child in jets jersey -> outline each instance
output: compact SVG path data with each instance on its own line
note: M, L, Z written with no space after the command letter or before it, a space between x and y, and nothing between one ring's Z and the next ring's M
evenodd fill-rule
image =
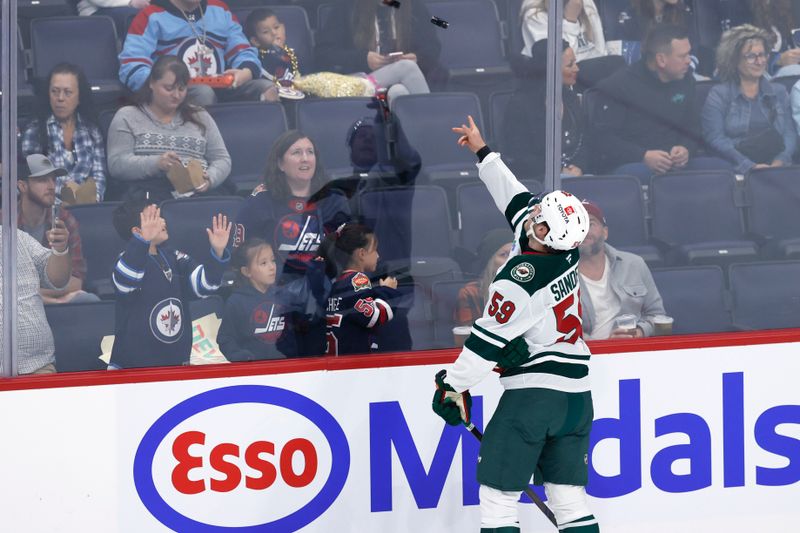
M458 142L478 155L479 175L514 232L515 240L509 259L498 271L491 285L483 316L476 320L459 356L451 369L438 372L432 409L450 424L469 423L471 400L468 389L483 380L497 366L505 391L486 429L481 445L477 476L480 486L481 532L519 532L517 501L536 471L536 483L543 483L560 531L572 533L596 533L600 529L586 502L587 464L589 436L593 414L588 372L590 353L582 338L577 267L579 258L577 248L588 232L589 217L579 199L561 191L552 192L539 199L526 190L484 141L470 116L468 125L452 129L460 135Z
M223 214L213 217L211 228L206 229L211 250L210 260L198 265L190 256L164 245L169 237L165 220L160 215L160 209L155 205L147 205L147 200L129 200L114 211L113 220L115 228L121 237L128 240L128 244L116 262L112 277L116 295L115 318L115 336L109 368L123 368L188 364L192 346L192 321L186 305L190 299L207 297L218 289L230 255L226 248L230 234L231 225Z
M374 272L379 258L377 237L367 227L356 224L344 224L327 236L320 247L321 256L326 260L326 272L333 280L326 311L328 346L327 355L367 354L371 351L373 330L392 319L394 314L389 302L398 295L396 278L390 277L380 279L378 287L373 287L367 273Z

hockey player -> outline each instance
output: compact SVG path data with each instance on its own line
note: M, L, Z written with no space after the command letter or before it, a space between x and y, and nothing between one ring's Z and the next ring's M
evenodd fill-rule
M326 274L334 279L329 297L326 311L327 331L327 355L367 354L371 351L373 329L393 319L393 310L388 302L398 295L396 278L387 277L379 281L379 287L373 287L368 274L375 271L379 257L377 237L367 227L356 224L344 224L327 236L320 247L321 255L326 260Z
M468 125L452 129L460 135L458 142L478 155L479 175L514 231L515 241L509 259L498 271L489 289L488 302L452 368L437 373L433 409L451 425L470 422L470 390L497 366L505 390L482 439L477 475L480 484L481 532L519 532L517 501L536 471L536 483L542 482L561 531L572 533L597 533L600 529L587 504L585 490L588 475L587 456L593 411L588 375L590 353L582 338L577 266L579 254L576 249L588 232L589 218L579 199L557 190L538 199L526 190L502 162L499 154L490 151L470 116Z
M114 211L113 220L115 228L121 237L128 240L127 246L116 262L112 277L116 295L115 318L115 336L109 369L188 364L192 345L192 331L191 318L185 306L188 300L194 297L204 298L218 290L230 254L226 249L231 227L226 216L219 214L213 218L211 228L207 230L212 259L204 265L199 265L188 255L164 246L168 238L166 223L156 205L147 205L145 200L132 200L121 205Z

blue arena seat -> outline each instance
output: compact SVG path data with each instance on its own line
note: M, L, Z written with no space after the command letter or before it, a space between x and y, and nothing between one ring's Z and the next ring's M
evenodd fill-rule
M79 65L85 73L94 92L104 100L113 99L123 90L118 78L119 67L116 29L110 17L102 16L80 17L66 17L38 18L31 21L32 72L34 80L44 80L54 65L63 62L70 62Z
M460 184L456 190L456 202L461 246L471 252L475 252L481 240L485 234L493 229L502 228L510 228L503 214L495 205L485 185L481 182ZM527 180L522 182L532 194L539 194L543 192L542 183L534 180Z
M748 175L747 180L751 203L749 211L749 228L751 232L766 240L763 253L774 258L800 258L800 217L796 214L800 204L800 182L798 178L799 166L755 170Z
M166 221L169 234L169 246L188 254L197 262L204 262L212 259L206 229L211 227L212 217L219 213L225 214L230 222L234 222L240 208L244 201L243 198L237 196L221 197L204 197L163 201L161 205L161 214Z
M380 256L385 260L406 259L410 256L417 257L451 257L451 239L450 215L444 190L436 186L417 186L415 187L389 187L360 193L357 200L360 212L369 226L373 227L380 243Z
M457 145L455 136L450 130L451 125L465 123L468 114L473 116L477 126L483 130L484 123L478 98L472 93L433 93L397 97L393 105L393 111L399 126L409 145L419 153L422 161L422 172L434 180L444 180L477 178L476 159L470 151Z
M232 169L229 178L240 192L248 192L261 181L265 170L267 157L274 141L287 130L287 120L283 107L278 103L242 102L236 103L217 104L206 108L216 122L232 160Z
M562 188L583 200L587 199L594 202L603 210L609 229L609 244L622 250L640 255L651 267L663 265L663 258L657 248L650 243L646 225L644 201L640 182L637 178L630 176L610 176L592 176L571 178L562 180Z
M492 139L492 147L497 151L502 153L507 140L504 134L504 124L506 111L514 93L514 90L505 90L492 93L489 98L489 110L488 127L489 125L488 137Z
M84 281L84 290L96 293L102 297L113 297L114 291L111 281L111 275L118 255L122 252L127 242L119 237L113 226L112 212L121 203L117 202L105 202L97 204L90 204L74 206L68 208L78 222L83 254L87 265L87 275Z
M762 329L795 328L800 327L800 285L796 282L800 277L800 261L786 261L782 262L751 263L730 265L729 276L733 304L732 308L734 325L746 329Z
M674 318L673 334L688 334L725 332L734 330L729 309L729 294L725 287L724 273L720 267L715 265L652 270L653 277L663 301L666 314Z
M349 97L351 98L308 99L298 102L296 106L296 120L297 128L311 137L317 145L321 162L330 176L335 177L350 176L354 173L347 144L347 138L353 125L357 121L367 116L380 121L380 115L372 105L375 100L365 97Z
M316 68L313 44L313 37L307 13L303 7L290 5L266 5L262 6L272 10L285 26L288 46L293 49L297 57L301 73L306 74L314 72ZM230 9L237 18L243 26L247 17L256 7L240 7Z
M430 2L426 5L431 15L450 22L448 29L437 33L442 45L440 61L448 70L451 78L474 77L509 76L510 69L504 55L497 9L492 0L469 0L465 1L442 1Z
M654 176L651 181L650 190L652 221L652 236L666 248L666 259L671 264L725 264L755 260L758 253L756 243L745 236L741 209L741 192L732 173L728 171L703 171L675 173Z
M45 305L45 313L54 337L56 366L57 372L68 372L106 369L106 365L98 359L101 354L100 344L104 336L114 335L115 317L115 304L112 300L92 303Z

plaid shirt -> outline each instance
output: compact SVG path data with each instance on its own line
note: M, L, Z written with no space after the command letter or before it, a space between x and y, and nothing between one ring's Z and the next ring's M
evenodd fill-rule
M22 135L22 151L25 156L36 153L44 153L51 160L55 167L67 169L68 175L57 178L56 193L60 194L61 189L65 182L71 180L80 185L90 177L95 180L97 187L97 201L102 202L106 186L106 152L103 138L98 128L83 122L80 115L76 115L76 125L73 137L73 150L69 151L64 147L63 131L61 126L52 114L47 121L47 130L49 145L46 150L39 143L39 119L32 121Z
M23 374L31 373L54 361L54 339L46 317L42 299L39 292L40 286L55 289L46 274L46 265L51 254L50 250L43 247L27 234L18 230L17 237L17 313L15 326L17 330L17 351L18 373ZM3 288L3 266L0 262L0 292ZM2 327L0 327L0 343L2 343ZM2 313L2 299L0 299L0 313ZM2 236L2 227L0 227L0 236Z
M69 233L68 244L71 253L72 265L72 276L82 280L85 279L87 267L82 253L81 244L81 239L79 231L79 224L77 220L66 208L60 208L58 216L64 223ZM18 205L18 228L24 232L21 202ZM48 208L44 223L46 228L52 227L52 211ZM50 248L45 231L40 244L46 248Z

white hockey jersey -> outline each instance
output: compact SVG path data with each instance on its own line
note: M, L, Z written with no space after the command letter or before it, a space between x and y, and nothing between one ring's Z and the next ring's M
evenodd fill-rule
M447 383L460 392L475 385L494 369L504 347L511 341L520 336L525 339L530 353L528 360L516 367L502 369L500 380L506 389L529 388L545 388L568 392L582 392L590 390L588 374L589 350L582 338L581 313L577 267L579 259L578 250L543 253L529 250L523 224L528 215L528 204L533 196L514 176L496 153L490 153L478 166L480 178L485 183L497 206L505 215L515 234L515 243L510 257L498 271L489 289L487 303L482 316L475 323L460 355L447 375Z

